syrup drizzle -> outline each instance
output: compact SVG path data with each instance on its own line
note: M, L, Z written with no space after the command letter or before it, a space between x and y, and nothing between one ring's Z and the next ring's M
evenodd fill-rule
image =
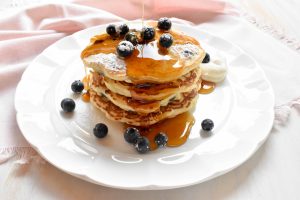
M189 136L192 128L195 122L195 120L193 116L190 112L186 112L171 118L170 118L156 124L152 125L148 127L136 127L140 132L142 136L144 136L148 138L150 143L150 149L153 150L157 149L157 146L155 142L155 136L160 132L164 132L168 137L168 141L167 146L170 147L176 147L181 145L185 143ZM129 125L125 125L125 128L130 127L132 127Z
M86 102L89 102L90 100L90 94L88 90L87 92L83 93L82 96L82 100Z
M158 41L160 37L164 32L156 29L155 40L149 42L145 44L138 44L134 50L132 55L124 59L126 67L126 74L132 82L137 83L140 81L147 82L164 82L171 81L178 78L183 75L184 71L188 71L187 67L183 63L178 60L178 56L170 54L167 50L162 50L158 45ZM91 40L91 44L83 50L81 56L83 59L88 56L100 53L110 54L109 53L116 54L116 47L121 40L122 42L122 38L112 38L107 34L103 34L94 36ZM196 45L199 45L199 42L195 39L186 35L184 35L179 32L169 31L174 39L174 45L179 45L189 43ZM143 77L143 80L140 78Z
M83 101L88 102L90 101L90 92L89 94L90 86L90 80L92 76L92 74L91 74L86 70L85 69L86 74L84 78L83 77L82 81L84 85L84 89L87 91L83 93L81 97Z
M200 90L197 92L200 94L208 94L214 91L215 87L216 84L212 82L204 81L202 81Z
M144 26L144 0L142 0L142 29Z

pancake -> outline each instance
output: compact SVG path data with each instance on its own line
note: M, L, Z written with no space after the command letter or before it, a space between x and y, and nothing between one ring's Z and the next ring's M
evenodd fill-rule
M118 81L105 77L104 80L106 87L113 92L127 97L132 97L136 99L152 101L150 100L162 100L172 95L176 94L190 91L195 88L195 84L198 84L200 78L201 72L200 68L198 67L176 80L170 82L162 83L151 83L135 84L129 83L122 81Z
M109 99L102 95L97 95L97 93L91 89L90 92L91 101L93 105L101 110L109 119L125 123L135 126L149 126L158 122L165 119L174 117L180 114L192 109L196 103L198 96L198 90L194 90L189 93L183 93L183 97L184 97L181 101L177 100L172 101L166 106L162 106L158 112L153 112L148 114L142 115L138 113L124 110L112 103Z
M160 83L169 82L177 79L199 66L205 56L205 53L197 40L180 32L173 31L168 32L173 36L174 40L173 45L168 49L161 50L158 45L159 36L165 32L159 31L157 28L155 38L156 39L146 44L138 44L134 50L132 55L127 58L121 58L116 55L116 47L123 38L113 38L107 34L98 35L93 37L90 44L82 52L81 57L85 66L92 69L97 72L102 74L111 79L118 81L124 81L130 83L143 83L147 82L156 83Z
M160 37L165 32L155 28L155 39L148 41L144 41L140 38L138 43L134 48L131 54L124 58L117 55L116 48L120 42L124 40L124 36L120 35L111 36L107 34L97 35L90 39L90 44L82 51L81 56L83 62L86 68L93 69L89 79L89 87L90 100L94 106L104 112L107 118L135 126L149 126L167 118L172 118L193 108L196 103L198 96L198 92L201 86L201 70L199 66L206 54L197 40L180 32L172 30L167 31L173 38L173 44L168 48L161 47L159 43ZM141 34L136 30L130 30L135 33L139 38Z
M124 110L129 111L133 111L138 113L145 114L159 111L159 110L161 106L165 106L171 101L177 100L181 101L183 98L182 92L175 92L170 94L165 98L161 100L142 100L130 97L127 97L114 92L113 91L108 89L104 83L104 76L94 72L92 76L90 84L90 88L99 95L99 96L104 95L114 104ZM196 80L191 86L192 89L189 89L188 92L194 90L198 90L201 85L201 84L198 83L201 81L198 76L198 81Z

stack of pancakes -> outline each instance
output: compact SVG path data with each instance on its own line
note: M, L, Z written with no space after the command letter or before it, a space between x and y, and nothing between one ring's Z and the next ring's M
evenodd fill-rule
M124 58L118 57L116 50L118 43L122 41L122 38L113 38L107 34L97 35L91 38L91 42L83 51L81 55L85 67L92 69L90 81L90 99L93 104L105 113L108 118L136 126L148 126L156 123L164 119L174 117L193 108L197 100L199 90L201 86L201 71L199 66L203 59L205 54L198 41L193 38L176 31L169 31L174 39L173 45L168 49L159 48L158 42L160 35L164 33L156 29L155 39L146 43L141 42L135 48L131 56Z

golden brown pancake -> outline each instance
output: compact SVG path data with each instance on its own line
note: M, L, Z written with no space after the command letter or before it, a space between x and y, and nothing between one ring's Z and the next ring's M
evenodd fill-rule
M82 51L81 57L85 66L91 68L95 71L103 74L110 79L132 83L142 83L147 82L162 83L175 80L192 70L198 67L199 63L201 63L205 55L204 51L197 40L180 32L172 31L170 33L174 38L174 44L168 49L161 50L158 45L158 39L163 32L156 30L156 39L146 44L138 44L132 55L126 58L121 58L116 55L116 47L122 38L115 39L106 34L94 36L91 40L91 44Z
M162 100L172 95L176 95L176 94L190 91L195 88L195 84L199 84L199 81L201 73L200 68L198 67L178 79L170 82L160 83L146 83L136 84L128 83L124 81L118 81L105 77L104 81L107 88L113 92L127 97L132 97L136 99L152 101L150 100Z
M107 34L97 35L92 38L89 45L82 52L81 57L85 66L93 70L92 77L90 80L90 99L93 104L105 113L108 118L114 120L137 126L148 126L156 123L164 119L173 117L189 110L195 105L198 95L198 91L201 86L201 72L199 65L202 61L205 55L204 51L197 40L180 32L172 30L168 32L173 36L174 40L172 46L167 49L159 47L158 41L160 37L164 32L156 29L155 39L146 43L140 41L133 51L132 55L125 58L119 57L116 53L116 48L123 39L121 36L114 38Z
M164 119L174 117L179 114L183 113L193 108L196 103L198 96L198 90L194 90L189 93L184 93L183 96L184 97L181 101L177 100L172 101L166 106L162 106L158 112L154 112L143 115L139 113L124 110L112 103L109 99L104 96L100 96L94 91L90 89L91 101L94 106L98 108L105 113L106 117L113 120L125 123L135 126L148 126L156 123Z
M94 72L91 79L90 88L100 96L103 95L107 97L112 103L124 110L128 111L132 111L143 114L148 113L155 112L159 111L159 110L161 106L166 106L172 99L172 101L177 100L182 100L183 98L182 92L176 92L172 93L164 99L158 100L152 100L138 99L130 97L127 97L114 92L108 89L104 83L104 76ZM186 92L199 89L200 84L198 83L201 81L198 76L198 82L196 79L192 85L192 89L191 89ZM152 90L152 86L151 88L147 88L151 90Z

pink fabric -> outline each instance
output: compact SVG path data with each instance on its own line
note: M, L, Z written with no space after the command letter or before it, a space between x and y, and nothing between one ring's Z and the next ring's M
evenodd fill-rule
M113 0L109 1L77 1L81 5L71 4L53 4L41 5L12 12L3 13L0 22L0 103L1 114L0 117L0 147L28 146L18 128L16 121L16 115L14 107L14 94L16 86L19 81L24 70L33 58L43 51L46 47L65 36L86 28L97 25L127 19L132 19L141 18L142 14L142 0L129 0L125 1ZM145 19L167 16L177 17L192 21L196 23L203 22L207 20L211 20L221 14L231 12L229 7L223 2L211 0L193 0L186 4L179 0L160 1L158 0L145 0ZM108 12L114 13L125 18L119 17ZM103 11L108 10L109 12Z
M21 146L29 146L21 134L16 123L14 105L14 94L16 86L19 81L24 70L33 58L43 51L46 47L65 36L88 27L99 24L122 20L121 18L109 13L88 7L73 5L42 5L30 8L13 13L6 13L1 16L7 16L0 19L0 89L1 93L0 98L0 107L1 111L0 120L0 147Z
M104 9L119 16L123 17L130 20L140 18L142 17L142 2L144 1L144 9L145 7L144 17L147 19L157 19L162 16L173 17L184 19L196 23L200 23L212 20L216 17L221 14L234 14L236 13L230 5L224 2L216 0L189 0L188 2L180 0L132 0L122 1L122 3L118 0L112 0L99 3L98 1L75 0L76 3L80 4L87 5L101 9Z

